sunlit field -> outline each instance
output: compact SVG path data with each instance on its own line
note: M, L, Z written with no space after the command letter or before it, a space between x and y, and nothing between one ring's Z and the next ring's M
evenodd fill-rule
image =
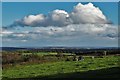
M110 55L107 56L99 57L92 58L91 56L83 56L84 59L83 59L79 61L73 61L69 60L69 61L66 60L56 61L41 63L35 63L27 64L29 63L23 64L15 64L5 68L3 68L3 79L14 78L23 78L27 79L34 78L32 79L39 78L43 79L56 78L85 78L83 77L87 76L87 78L97 78L102 76L102 78L118 78L120 72L120 68L119 64L120 56Z

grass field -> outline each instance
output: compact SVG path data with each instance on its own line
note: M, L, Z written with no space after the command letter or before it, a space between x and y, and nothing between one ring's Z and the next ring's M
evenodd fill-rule
M97 77L93 75L95 75L95 74L99 76L103 74L104 74L104 77L106 73L107 75L106 77L111 75L113 75L111 74L116 75L112 77L116 77L120 71L119 63L120 57L120 56L105 56L107 57L99 58L95 58L93 59L89 57L85 57L83 61L65 61L55 62L51 62L40 64L18 65L11 67L3 69L3 79L10 78L27 78L25 79L30 78L43 78L48 77L57 78L68 77L66 78L73 77L75 78L80 77L84 77L86 74L88 78L91 77ZM96 71L94 72L90 72L88 71ZM117 73L117 75L114 74ZM92 75L94 76L91 76Z

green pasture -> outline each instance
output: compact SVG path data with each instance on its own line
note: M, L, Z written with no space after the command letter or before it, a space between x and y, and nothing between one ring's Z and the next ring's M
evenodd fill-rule
M97 70L106 69L110 70L108 68L118 67L117 68L118 70L111 71L111 76L112 74L112 72L117 71L120 69L119 66L119 64L120 56L108 56L101 58L95 58L93 59L88 56L89 57L85 57L84 60L80 61L68 61L52 62L44 63L40 64L18 65L8 68L3 69L3 76L2 74L3 79L12 78L33 78L37 77L41 78L46 76L57 75L52 77L65 77L65 75L59 75L62 74L77 73L77 75L82 72L92 71ZM105 71L108 73L110 72ZM100 74L102 73L101 71Z

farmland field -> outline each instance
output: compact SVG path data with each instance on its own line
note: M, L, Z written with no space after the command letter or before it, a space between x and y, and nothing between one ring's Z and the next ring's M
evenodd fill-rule
M30 78L34 79L39 78L43 79L58 78L87 78L85 77L90 78L101 78L102 75L102 78L118 78L120 73L120 68L119 64L120 56L110 55L107 56L105 56L101 58L100 57L92 59L90 56L84 56L84 60L78 61L63 61L51 62L43 63L37 64L39 63L30 64L20 65L20 64L10 67L3 69L3 79L11 79L24 78L29 80Z

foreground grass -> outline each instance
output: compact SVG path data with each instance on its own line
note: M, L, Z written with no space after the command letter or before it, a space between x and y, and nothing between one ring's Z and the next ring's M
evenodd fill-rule
M84 57L86 58L82 61L63 61L59 62L45 63L41 64L25 65L18 65L10 68L4 69L3 70L3 78L29 78L36 77L40 76L41 77L53 75L60 74L74 73L85 72L92 70L98 70L102 69L115 67L119 67L119 64L120 56L107 56L103 58L98 58L92 59L88 57Z

